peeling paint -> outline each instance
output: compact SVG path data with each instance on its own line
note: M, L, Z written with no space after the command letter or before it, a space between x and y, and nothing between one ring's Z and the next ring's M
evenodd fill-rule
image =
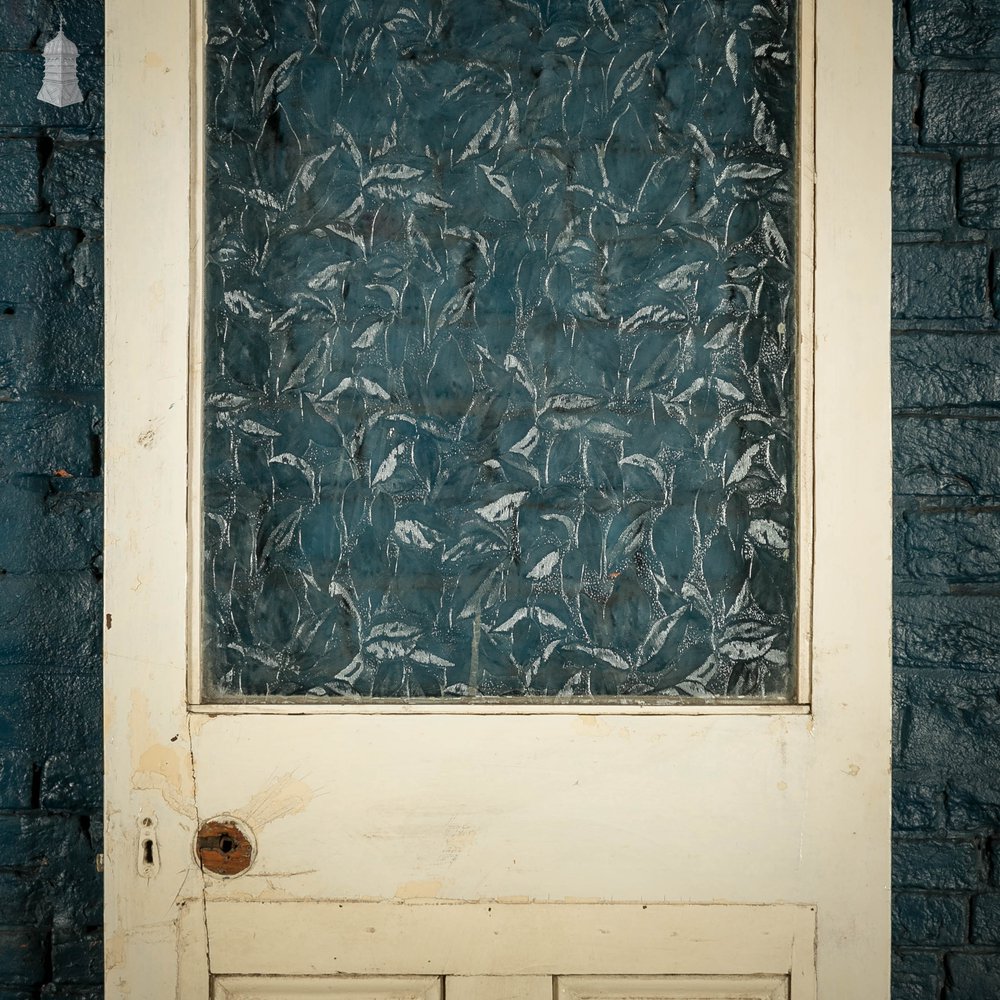
M314 794L311 788L292 774L287 774L273 780L253 796L244 807L233 810L233 814L243 818L253 831L258 831L276 820L302 812L313 799Z
M432 899L436 898L442 887L443 883L439 880L430 879L428 880L416 880L402 884L396 889L395 898L399 900Z
M133 690L129 715L129 723L133 736L132 744L133 752L132 774L134 787L138 790L148 790L157 792L169 808L178 814L195 819L193 787L193 778L189 767L187 747L179 743L165 744L158 742L150 728L150 708L148 700L141 691Z

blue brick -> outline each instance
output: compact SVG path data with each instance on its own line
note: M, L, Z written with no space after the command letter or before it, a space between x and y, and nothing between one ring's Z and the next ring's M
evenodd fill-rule
M91 291L75 287L61 301L50 306L23 304L0 306L0 386L6 395L21 395L38 389L78 391L81 387L90 389L101 386L103 378L102 310L99 298Z
M894 461L894 491L897 496L1000 496L1000 463L996 463L996 450L1000 440L1000 423L970 419L898 419L894 425L893 443Z
M45 866L34 866L6 871L0 871L0 924L29 924L37 926L49 926L52 918L52 908L49 896L51 890L46 878Z
M1000 582L1000 510L991 509L953 510L903 510L897 512L894 536L894 570L897 580L920 581L946 589L955 585L974 583Z
M993 781L992 768L985 764L979 768L967 767L954 783L949 784L946 795L947 827L954 832L987 835L1000 829L1000 788ZM982 774L976 775L977 769Z
M974 943L982 945L987 944L1000 945L1000 894L989 894L975 897L972 906L972 938Z
M916 122L920 89L920 82L917 73L897 72L893 80L893 142L898 145L914 145L918 140L918 130Z
M86 860L88 864L92 864L92 854L86 833L77 816L59 816L34 813L20 817L22 854L23 864L43 861L46 870L68 862L79 863Z
M892 174L893 208L893 226L896 231L932 231L945 228L954 222L955 211L952 180L953 170L951 159L939 156L918 156L900 155L894 158Z
M0 925L21 923L36 924L45 921L48 915L38 906L37 894L34 890L35 881L31 874L23 872L0 871Z
M100 981L103 961L103 937L98 933L81 934L74 929L57 928L54 933L52 945L53 961L53 982L59 984L89 983Z
M81 143L57 146L46 169L43 187L44 196L59 226L70 226L86 230L92 235L103 230L103 149L99 144Z
M51 887L48 891L47 900L52 907L52 919L58 925L82 927L89 926L100 926L102 921L102 907L103 877L95 869L95 851L99 849L99 845L84 842L78 845L78 849L72 857L60 859L57 863L60 874L59 893L53 899ZM92 818L91 830L100 829L100 816Z
M56 575L0 575L0 664L17 665L35 664L43 666L99 663L100 647L101 585L91 572L63 573Z
M34 765L30 756L23 752L14 751L0 753L0 809L7 810L28 809L32 804L32 792Z
M44 978L45 969L44 952L45 942L43 930L33 927L0 927L0 981L11 986L40 984Z
M928 144L976 146L1000 143L1000 74L987 71L931 71L926 74L924 91L922 141Z
M72 280L72 260L78 241L74 233L64 230L35 230L23 232L0 231L0 259L5 263L0 272L0 302L13 303L50 303L68 294Z
M102 772L98 748L94 747L94 752L82 756L77 752L55 754L45 762L41 784L41 805L47 809L81 813L100 812L102 805Z
M22 139L14 140L0 140L0 214L29 214L37 212L39 208L39 159L36 142Z
M967 840L907 839L895 839L893 846L892 879L894 887L905 889L946 890L974 890L982 884L984 871L982 857L975 843Z
M897 595L894 604L894 657L898 667L945 667L1000 675L1000 598L972 596L915 596Z
M6 867L24 867L38 863L45 855L45 850L41 843L34 836L35 830L28 817L13 815L0 815L0 854Z
M896 246L893 251L892 294L893 315L898 319L988 319L993 316L988 290L989 249L980 245L938 245L906 244Z
M0 535L0 568L9 573L25 573L88 569L93 566L100 555L102 527L101 495L93 488L100 483L94 480L55 480L42 477L16 477L11 481L0 480L0 521L6 528ZM53 488L53 484L77 485L90 483L90 491Z
M892 337L892 361L893 405L898 408L913 409L936 409L946 407L1000 407L1000 337L992 334L953 334L911 333ZM897 432L902 422L896 421Z
M12 401L0 404L0 474L20 473L54 475L61 471L76 477L89 477L94 471L93 436L99 420L95 407L72 402L40 401Z
M24 685L20 699L20 716L17 720L18 732L24 746L38 755L69 752L92 759L94 751L101 741L101 690L100 675L94 670L88 675L77 675L66 673L46 672L36 676L30 685ZM0 722L4 709L0 708Z
M968 924L968 897L963 895L919 892L896 892L892 898L893 941L898 945L929 946L955 946L965 942Z
M992 1000L1000 996L1000 961L996 954L967 954L960 953L948 956L947 968L950 985L947 995L947 1000Z
M960 57L976 56L981 57L1000 55L1000 2L996 0L910 0L910 17L917 54Z
M897 775L894 779L892 792L893 800L893 830L898 831L932 833L938 830L944 823L943 801L944 793L929 785L912 783L905 780Z
M939 954L924 952L914 952L903 950L894 952L892 963L892 1000L940 1000L944 973L943 957Z
M980 157L963 160L960 165L959 176L958 216L962 225L983 229L1000 228L1000 159Z
M994 678L953 671L913 671L899 668L893 679L895 710L895 734L893 748L896 765L911 774L923 773L925 780L952 775L971 776L982 773L983 761L1000 757L1000 685Z
M100 746L102 735L102 688L100 674L61 677L53 673L42 677L25 699L26 710L34 713L36 722L32 730L32 740L30 746L40 752L72 752L79 757L92 758L95 750Z

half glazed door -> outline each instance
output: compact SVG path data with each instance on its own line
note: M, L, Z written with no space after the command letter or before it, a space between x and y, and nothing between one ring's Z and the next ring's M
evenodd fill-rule
M816 1000L888 997L890 494L888 329L891 34L888 6L855 0L439 0L108 0L106 753L107 996L230 998Z

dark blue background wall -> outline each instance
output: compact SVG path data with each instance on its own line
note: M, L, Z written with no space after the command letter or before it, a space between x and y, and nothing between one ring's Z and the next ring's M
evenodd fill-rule
M1000 245L1000 4L995 0L897 0L894 189L895 262L893 284L896 534L896 677L894 914L895 1000L991 1000L1000 996L1000 423L1000 291L997 250Z
M895 1000L990 1000L1000 996L1000 448L1000 287L996 251L1000 234L1000 2L996 0L896 0L894 359L897 518L896 607ZM61 111L38 103L40 47L56 24L51 0L5 0L0 10L0 1000L87 1000L100 996L100 879L93 860L100 847L100 628L102 109L100 79L103 0L66 2L70 35L79 43L86 104Z
M80 45L85 105L61 110L37 102L42 62L39 46L59 23L48 0L4 0L0 6L0 1000L97 998L101 965L101 883L94 866L101 826L100 747L101 458L102 62L103 0L65 1L71 35Z

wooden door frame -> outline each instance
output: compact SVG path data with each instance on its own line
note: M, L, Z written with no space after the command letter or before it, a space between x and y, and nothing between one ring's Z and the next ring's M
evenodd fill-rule
M186 472L190 443L190 330L200 274L196 195L191 154L198 94L191 72L195 24L188 0L107 0L106 308L107 370L105 661L106 802L105 816L107 996L143 995L146 1000L202 997L208 973L205 884L192 855L198 819L194 757L197 732L211 711L196 721L188 703L189 496ZM809 533L814 571L811 627L812 689L808 705L756 708L670 707L671 714L703 716L722 732L724 716L794 729L801 750L813 729L836 733L846 749L843 761L822 771L823 785L810 800L809 830L863 828L874 836L852 853L848 842L831 851L831 867L843 869L844 890L831 925L820 915L817 959L822 982L858 982L830 967L846 961L848 936L855 961L865 970L864 996L888 996L888 951L891 576L889 352L891 9L869 0L816 0L816 114L801 127L816 134L816 229L814 246L804 239L802 251L816 261L812 454L800 458L801 479L813 501ZM599 706L570 713L623 716L633 709ZM852 891L868 885L866 909L852 914ZM865 750L849 754L855 738Z

